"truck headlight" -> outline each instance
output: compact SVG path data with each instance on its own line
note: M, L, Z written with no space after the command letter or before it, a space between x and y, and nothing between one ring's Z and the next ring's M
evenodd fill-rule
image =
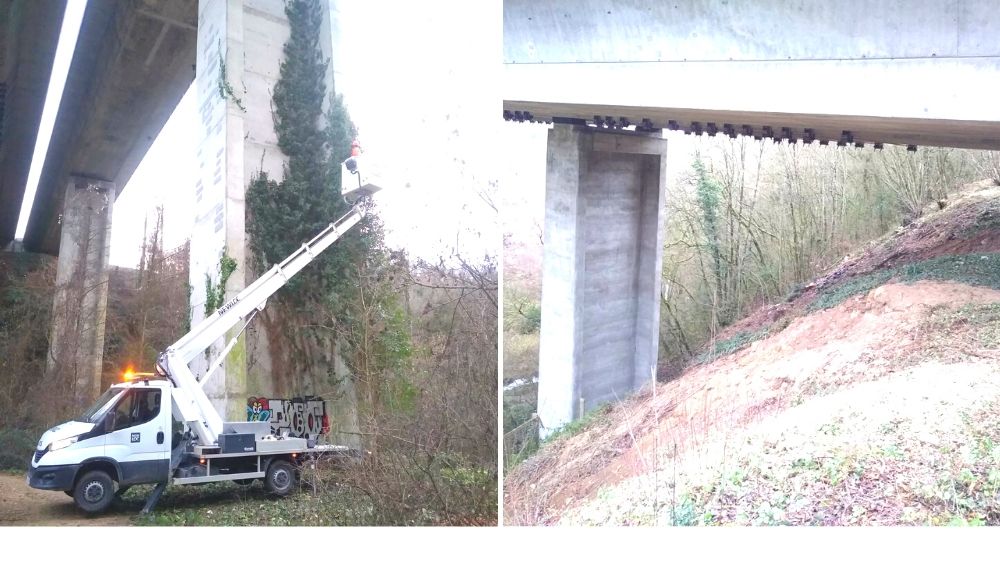
M73 444L79 440L79 436L76 436L52 442L49 447L49 450L52 451L58 450L69 446Z

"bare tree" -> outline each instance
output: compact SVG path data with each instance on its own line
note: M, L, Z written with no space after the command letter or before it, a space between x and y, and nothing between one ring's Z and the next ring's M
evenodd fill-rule
M401 260L358 270L360 289L352 307L353 328L341 335L351 351L351 365L364 401L361 423L366 455L361 464L349 473L351 483L371 499L382 522L412 521L417 505L439 516L438 522L454 524L490 524L496 518L497 312L497 268L491 260L476 264L458 256L452 265L419 263L409 266ZM405 300L405 311L398 307Z

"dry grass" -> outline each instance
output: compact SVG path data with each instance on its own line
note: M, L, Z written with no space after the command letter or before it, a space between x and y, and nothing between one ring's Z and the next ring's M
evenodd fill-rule
M926 364L887 379L864 383L790 409L723 440L716 439L697 450L662 463L658 475L647 474L601 491L591 501L561 518L568 524L836 525L975 524L1000 522L1000 474L995 467L1000 457L1000 426L995 415L1000 407L1000 388L995 367L986 363Z
M523 334L511 332L504 332L504 348L503 377L505 381L521 378L530 378L536 374L538 369L539 349L539 342L540 336L538 332Z

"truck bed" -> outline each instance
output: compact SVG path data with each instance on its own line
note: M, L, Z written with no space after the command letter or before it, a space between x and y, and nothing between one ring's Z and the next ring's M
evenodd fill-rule
M317 456L329 454L342 455L349 455L353 452L347 446L339 445L318 444L312 447L305 447L305 439L288 439L277 441L258 441L257 444L263 443L284 443L283 447L265 451L221 453L218 446L195 446L192 454L200 459L205 466L207 474L198 476L180 477L171 478L171 482L178 485L195 484L224 481L260 479L266 476L265 466L262 460L275 455L291 455L296 458L298 455ZM256 469L242 472L232 472L221 474L212 474L212 460L231 459L240 457L251 457L256 459Z

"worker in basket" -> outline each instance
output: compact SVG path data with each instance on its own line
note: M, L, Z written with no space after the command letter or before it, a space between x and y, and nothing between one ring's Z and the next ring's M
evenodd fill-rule
M359 142L356 137L351 144L351 153L349 158L345 162L346 169L353 174L357 172L357 163L356 158L361 155L361 150Z

